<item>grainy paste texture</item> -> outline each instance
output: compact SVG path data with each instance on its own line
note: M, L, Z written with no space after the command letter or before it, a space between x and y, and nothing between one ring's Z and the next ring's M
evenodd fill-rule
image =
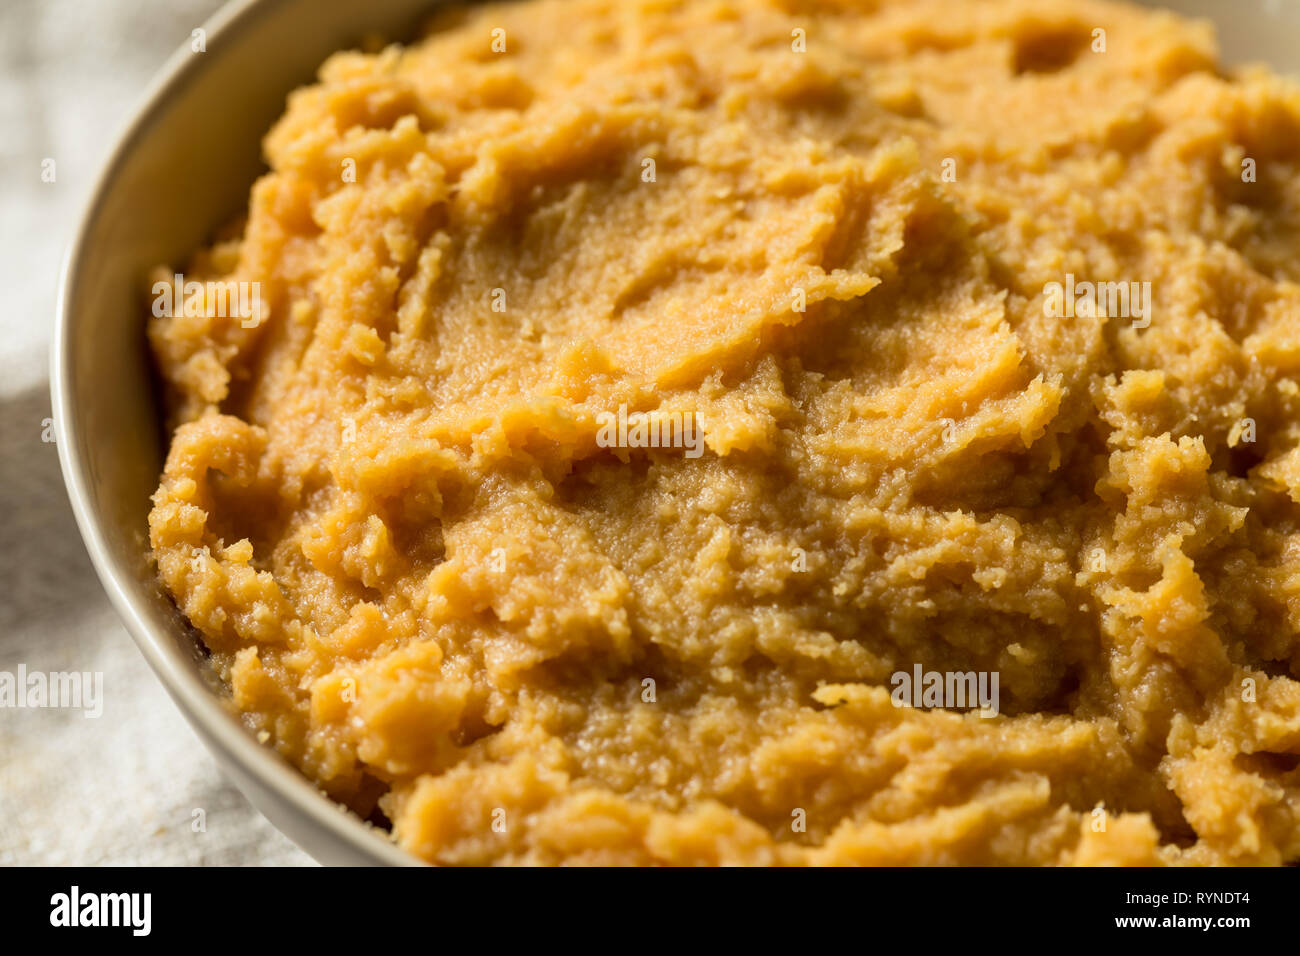
M1280 864L1300 857L1300 89L1260 68L1224 72L1208 25L1130 6L1087 0L859 0L855 2L534 0L441 13L420 43L334 55L264 139L270 171L253 186L247 216L184 270L207 285L149 326L175 429L149 524L157 568L251 729L333 797L392 830L400 846L433 863L806 864ZM958 706L895 706L893 674L997 674L997 716ZM703 429L703 454L599 442L602 419L620 409L680 414ZM1150 283L1146 318L1081 307L1055 316L1048 289L1068 281ZM217 281L259 283L261 321L244 321L215 306Z

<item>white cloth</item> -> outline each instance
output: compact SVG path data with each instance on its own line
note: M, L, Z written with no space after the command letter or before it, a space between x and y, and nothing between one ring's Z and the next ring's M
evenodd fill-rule
M47 367L58 269L75 220L112 139L137 104L154 70L219 6L219 0L3 0L0 4L0 285L0 625L0 672L103 672L103 714L95 720L74 709L0 709L0 864L66 865L311 864L311 860L262 818L226 779L149 670L105 598L81 544L64 492L54 445L42 442L42 423L49 415ZM55 182L42 182L42 161L54 159Z

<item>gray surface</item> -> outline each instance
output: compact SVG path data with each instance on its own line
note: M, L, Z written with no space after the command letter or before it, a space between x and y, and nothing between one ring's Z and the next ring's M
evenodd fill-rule
M6 307L0 310L0 618L0 671L98 671L104 674L104 713L89 720L78 710L0 710L0 864L309 864L311 860L271 826L230 784L154 678L107 602L90 566L67 504L54 445L42 442L42 422L48 415L47 356L59 262L110 141L135 108L150 77L219 4L212 0L2 0L0 11L0 195L4 226L0 236L0 282ZM56 160L56 182L41 182L41 161ZM195 810L203 810L204 831L195 831Z

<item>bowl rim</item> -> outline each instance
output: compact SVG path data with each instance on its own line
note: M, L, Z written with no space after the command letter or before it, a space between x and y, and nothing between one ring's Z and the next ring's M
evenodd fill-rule
M108 549L104 520L91 504L91 479L81 453L83 429L75 414L78 387L73 374L72 308L93 228L102 216L106 198L128 156L152 128L185 83L204 69L205 61L182 43L155 73L112 140L81 206L60 268L50 350L50 390L54 433L62 475L76 524L98 578L120 620L168 694L219 761L241 768L260 786L312 826L348 849L351 855L377 864L408 865L420 862L316 788L307 778L272 750L262 745L236 720L185 657L171 635L153 627L133 583L135 578ZM257 26L260 17L283 4L283 0L228 0L203 23L207 41L233 42ZM223 765L222 772L229 780L234 776Z

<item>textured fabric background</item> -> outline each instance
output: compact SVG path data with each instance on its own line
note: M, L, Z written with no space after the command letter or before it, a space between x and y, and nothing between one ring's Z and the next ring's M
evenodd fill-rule
M42 442L42 423L49 415L47 367L58 269L75 220L112 139L134 109L154 71L219 6L219 0L0 0L0 390L0 671L98 671L104 674L104 714L92 720L76 710L0 708L0 864L310 864L310 860L260 816L224 777L147 667L107 602L86 556L65 497L54 445ZM43 183L40 169L45 158L55 159L56 182ZM203 810L204 829L196 833L196 810Z

